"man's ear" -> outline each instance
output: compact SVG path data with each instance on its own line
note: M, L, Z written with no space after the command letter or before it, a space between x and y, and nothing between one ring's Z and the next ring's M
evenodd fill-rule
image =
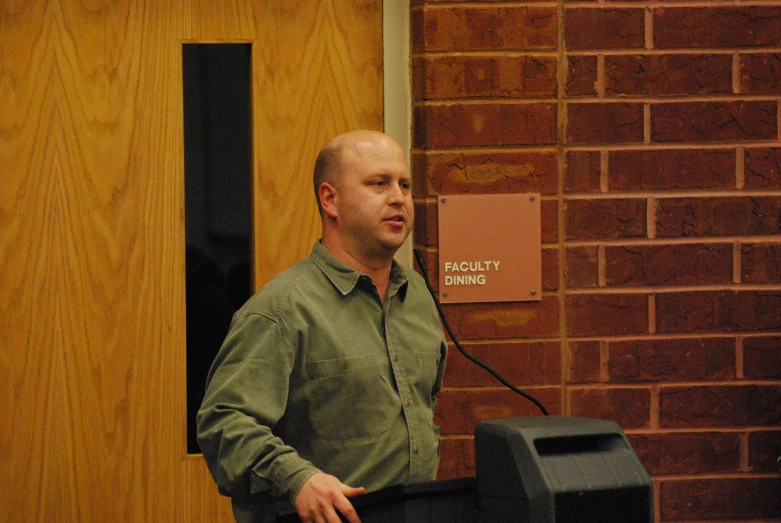
M336 202L338 198L338 191L334 186L327 182L323 182L319 187L318 194L324 214L332 218L336 218L338 214L336 207Z

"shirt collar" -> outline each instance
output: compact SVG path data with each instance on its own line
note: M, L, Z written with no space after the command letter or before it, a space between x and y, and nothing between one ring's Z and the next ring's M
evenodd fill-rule
M351 268L339 260L322 245L319 239L313 247L309 258L317 265L336 288L344 295L351 293L358 283L363 274ZM408 281L408 276L404 268L394 260L392 262L389 286L389 296L393 295L401 289L406 293L406 288Z

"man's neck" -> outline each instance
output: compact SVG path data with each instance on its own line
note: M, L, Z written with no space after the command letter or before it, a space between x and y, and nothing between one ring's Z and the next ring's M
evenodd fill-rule
M351 254L345 247L338 242L330 241L325 237L321 242L323 246L335 257L349 267L361 273L369 276L372 280L379 294L383 301L385 300L389 283L393 258L391 257L386 260L374 261L361 260L359 256Z

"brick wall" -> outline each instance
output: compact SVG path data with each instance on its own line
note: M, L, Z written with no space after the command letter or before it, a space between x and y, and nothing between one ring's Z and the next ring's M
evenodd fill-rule
M437 194L541 192L544 294L540 302L450 305L445 309L467 349L540 398L553 414L606 418L620 422L655 482L657 521L781 520L781 478L775 468L775 447L781 443L781 144L779 137L781 86L781 6L778 2L666 1L461 2L411 1L414 114L413 174L417 219L416 240L435 269L437 260ZM437 415L443 434L441 478L475 474L471 433L478 420L536 414L534 406L500 386L453 349Z

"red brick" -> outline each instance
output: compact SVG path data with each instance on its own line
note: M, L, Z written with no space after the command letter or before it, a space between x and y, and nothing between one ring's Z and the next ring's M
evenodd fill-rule
M555 57L538 57L522 56L500 57L473 56L434 56L415 58L413 62L413 91L416 99L435 99L481 97L514 98L555 97L557 93L557 63Z
M750 229L750 221L751 207L747 198L671 198L656 200L656 237L696 237L746 235Z
M665 427L677 428L694 427L729 427L781 425L781 384L777 385L754 385L679 387L663 387L660 393L660 426Z
M781 431L763 431L749 434L749 469L755 472L774 473L778 472L777 458L781 455Z
M659 246L608 246L605 251L606 265L606 286L648 286L671 285L690 285L714 283L731 283L733 279L733 246L729 244L696 244L680 245L676 244Z
M759 235L773 235L781 233L781 197L721 197L719 198L673 198L657 200L656 219L656 236L660 238L665 237L701 237Z
M777 95L781 94L781 53L766 53L764 54L753 54L741 55L740 59L741 77L741 93L750 94L756 94Z
M453 304L445 305L445 311L456 336L460 339L493 339L523 337L552 336L558 335L559 325L558 299L554 296L543 296L540 302L475 303L471 304Z
M781 148L747 148L745 151L745 167L744 171L745 185L746 189L781 189Z
M543 200L541 203L541 241L544 243L553 243L558 241L558 202L555 200Z
M734 433L725 433L705 432L703 433L673 433L628 435L633 448L649 474L653 475L686 474L695 474L740 471L740 444L738 435Z
M539 192L545 194L555 194L558 186L558 169L555 152L497 153L476 153L467 152L454 154L446 153L439 154L433 153L425 154L419 164L421 168L416 170L416 176L425 177L425 194L460 194L471 193L478 194Z
M750 199L752 212L750 234L759 235L775 235L781 233L781 197L758 197Z
M585 8L581 9L573 8L564 11L564 39L568 50L644 48L644 9L599 9Z
M647 237L646 229L647 225L646 214L647 201L643 199L596 199L594 200L569 200L566 204L566 235L568 240L582 240L632 238Z
M413 197L417 198L421 198L432 194L427 186L428 177L427 174L427 168L429 160L428 156L425 152L419 151L412 151L410 159L410 167L412 178L412 189Z
M528 98L537 97L555 97L558 93L558 64L557 59L553 57L533 56L523 57L523 67L522 71L523 79L523 96Z
M472 343L465 343L464 348L469 354L491 367L510 383L519 387L531 385L552 385L559 384L561 380L561 353L560 342L501 342L476 344ZM500 382L485 370L469 360L451 345L449 352L445 377L445 387L500 386Z
M609 96L632 95L654 96L700 94L732 94L732 56L725 54L710 54L706 55L696 54L677 54L675 55L617 55L607 56L605 60L605 94Z
M639 294L574 294L566 297L567 330L569 335L574 336L640 334L648 332L648 311L647 296Z
M430 84L439 79L431 78L435 73L431 71L430 62L430 58L426 57L417 57L412 59L412 69L411 78L412 96L414 101L429 99L426 93L435 88Z
M551 144L556 144L556 105L548 103L531 104L527 103L464 103L460 104L430 105L414 107L415 146L429 148L463 146L484 146Z
M729 102L692 102L651 104L651 141L657 143L680 142L713 142L778 139L778 103L774 101L731 101Z
M698 338L693 339L642 340L615 342L609 342L609 357L608 364L610 381L616 383L626 383L656 381L726 380L735 378L736 374L735 344L731 338Z
M415 215L414 228L414 232L416 243L428 246L434 246L438 244L438 223L437 204L434 202L419 201L414 204Z
M658 49L679 48L721 48L768 46L781 46L781 8L768 6L742 7L716 7L710 6L699 8L692 7L653 9L654 47Z
M660 517L662 521L730 519L747 519L767 521L772 518L781 517L781 477L771 478L745 478L726 478L662 481L659 490L661 512Z
M656 316L657 332L731 332L772 330L781 328L781 291L694 291L696 292L661 293L656 296Z
M568 247L566 253L566 284L567 288L591 288L599 286L598 247L594 246L587 246L585 247Z
M438 291L438 281L439 283L438 274L438 251L433 251L423 248L421 250L432 287ZM417 272L422 274L417 262L415 262L414 267Z
M672 150L632 150L610 151L609 156L609 186L611 190L625 191L640 190L722 189L736 188L736 155L734 150L696 150L674 149Z
M597 56L576 56L574 57L568 57L568 70L566 86L566 94L571 97L584 96L597 96L596 86L597 80Z
M457 438L445 437L441 439L440 454L440 463L437 475L437 479L446 479L468 477L475 477L475 458L474 441L473 437L464 438L460 437Z
M543 290L550 292L557 291L559 287L558 264L558 248L543 248L541 252L541 269L542 273L541 275Z
M650 421L650 393L649 389L629 388L597 388L595 389L571 389L569 393L570 405L570 415L585 417L611 420L617 422L623 429L644 428L649 426Z
M424 9L421 15L422 20L413 26L422 33L419 38L413 39L413 51L461 51L525 49L534 50L555 50L557 46L557 22L556 9L548 7L527 7L486 7L472 8L456 7Z
M744 376L749 379L781 379L781 337L777 336L750 337L745 339L743 346L744 370Z
M508 389L486 389L458 390L444 389L438 396L438 403L435 413L435 423L440 426L441 434L473 434L476 424L481 421L499 418L540 415L540 411L534 403ZM546 408L551 415L556 415L560 410L560 389L557 387L526 390L540 401Z
M741 281L744 283L781 283L781 243L757 243L755 244L745 244L741 246L742 261L741 272Z
M597 151L571 151L566 154L566 162L564 188L566 192L599 192L601 189L601 164L600 153Z
M410 44L413 52L420 52L425 50L426 44L426 20L425 11L420 8L410 8Z
M581 341L579 342L569 342L569 370L567 379L568 383L595 383L600 381L600 365L601 367L600 344L598 341Z
M570 103L567 108L567 119L566 140L568 144L608 144L642 142L644 138L643 121L643 105L639 103Z

